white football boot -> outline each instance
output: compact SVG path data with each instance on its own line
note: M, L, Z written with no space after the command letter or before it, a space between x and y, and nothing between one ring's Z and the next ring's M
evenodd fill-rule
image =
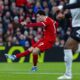
M58 77L58 80L71 80L72 78L73 77L65 74L62 76Z

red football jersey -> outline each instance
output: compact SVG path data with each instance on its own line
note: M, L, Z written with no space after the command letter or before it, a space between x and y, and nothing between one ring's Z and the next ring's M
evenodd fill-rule
M32 46L35 47L37 47L41 50L39 51L44 51L52 47L56 40L56 32L55 21L48 17L47 18L46 16L45 21L41 22L32 23L25 25L28 27L33 27L37 26L35 27L40 26L44 28L43 33L44 34L42 38L36 43Z
M43 35L44 33L43 38L46 40L51 40L51 41L55 39L56 37L56 32L55 21L49 17L46 17L45 21L41 22L32 23L25 25L28 27L32 27L39 26L44 27L44 30Z
M44 28L44 38L52 40L53 39L56 37L56 32L55 21L52 19L48 17L47 16L44 22L41 23L43 23L45 27Z

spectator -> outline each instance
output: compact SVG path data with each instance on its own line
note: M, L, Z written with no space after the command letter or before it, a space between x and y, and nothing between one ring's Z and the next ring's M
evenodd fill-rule
M40 28L35 29L31 28L28 29L26 25L27 24L31 22L39 21L37 19L36 21L36 16L33 14L35 13L40 9L44 10L46 14L47 15L55 19L59 23L59 27L57 29L58 35L57 40L55 44L55 46L60 46L61 48L64 44L70 33L71 21L71 19L70 12L67 10L60 12L59 10L56 15L54 11L54 6L61 4L66 4L67 2L67 0L0 0L0 38L2 43L0 44L2 44L4 40L5 42L8 46L15 45L19 45L19 41L22 46L22 43L18 40L23 40L25 48L26 47L28 47L35 43L35 41L39 41L37 40L43 36L42 29L43 31L43 29L39 27ZM22 35L27 38L23 39L21 38L23 37L19 35ZM65 39L64 37L65 35Z
M12 42L13 45L19 45L19 41L18 41L17 37L14 36Z
M35 13L39 10L37 9L43 9L39 1L37 1L33 9L34 13Z
M19 37L19 45L24 46L25 46L26 39L24 35L21 34Z
M13 38L10 34L8 37L7 35L7 46L11 47L13 44Z
M0 46L3 46L4 44L3 40L0 36Z

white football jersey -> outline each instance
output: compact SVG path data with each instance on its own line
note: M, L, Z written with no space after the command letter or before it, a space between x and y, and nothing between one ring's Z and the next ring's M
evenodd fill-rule
M76 9L71 9L72 19L72 27L80 27L80 8L74 8ZM70 0L69 4L70 2L70 4L75 3L78 1L76 0Z

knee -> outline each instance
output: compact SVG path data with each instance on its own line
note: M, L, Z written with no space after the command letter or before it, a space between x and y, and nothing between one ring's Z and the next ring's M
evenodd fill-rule
M38 54L39 53L39 49L38 48L34 48L32 52L34 54Z
M31 52L32 52L34 48L32 47L31 46L28 50Z
M69 47L65 45L64 48L65 49L69 49Z
M64 47L64 49L73 49L73 46L68 44L65 44Z

